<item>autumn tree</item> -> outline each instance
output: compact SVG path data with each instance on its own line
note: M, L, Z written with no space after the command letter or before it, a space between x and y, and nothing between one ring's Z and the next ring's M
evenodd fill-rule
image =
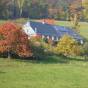
M32 55L30 48L28 44L28 39L27 35L23 32L22 33L21 27L20 27L17 25L13 23L9 22L6 23L0 26L0 53L8 52L6 53L8 53L8 57L9 56L11 52L15 53L21 57L28 57Z

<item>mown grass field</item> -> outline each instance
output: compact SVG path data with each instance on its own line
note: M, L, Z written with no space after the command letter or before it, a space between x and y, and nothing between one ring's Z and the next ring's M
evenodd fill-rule
M83 59L83 58L78 57L76 60L76 58L74 59L62 57L52 56L45 60L38 61L36 60L33 61L29 60L23 60L0 58L0 88L88 88L88 61ZM80 29L80 33L86 38L88 38L88 24L86 23L79 23L81 24ZM62 22L64 21L55 23L59 25L64 25L68 26L71 24L68 22ZM0 23L2 23L1 21Z
M88 62L86 62L82 60L66 60L63 58L52 57L55 59L53 59L49 58L49 60L39 61L31 61L21 60L17 60L11 59L13 60L4 59L0 58L0 88L88 88Z

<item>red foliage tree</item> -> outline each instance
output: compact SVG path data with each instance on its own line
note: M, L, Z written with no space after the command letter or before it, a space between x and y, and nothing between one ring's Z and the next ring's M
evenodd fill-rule
M28 42L28 37L21 29L21 27L14 23L8 22L0 26L0 53L9 52L13 52L17 54L21 57L28 57L32 55Z

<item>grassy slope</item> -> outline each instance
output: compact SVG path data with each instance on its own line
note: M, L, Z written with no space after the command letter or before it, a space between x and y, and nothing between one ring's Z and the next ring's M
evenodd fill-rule
M0 88L88 88L88 62L78 61L70 61L68 60L62 63L61 62L57 60L57 62L54 60L53 62L49 61L42 62L30 61L8 60L0 59Z
M0 58L0 88L88 88L88 62L86 62L80 59L77 59L71 60L60 57L55 57L51 58L47 59L49 60L39 61L29 61L15 60L11 59L13 60L4 59ZM81 34L88 38L88 27L87 23L80 23L81 25L80 31L81 29ZM59 22L56 24L63 25L70 25L70 23L68 22Z

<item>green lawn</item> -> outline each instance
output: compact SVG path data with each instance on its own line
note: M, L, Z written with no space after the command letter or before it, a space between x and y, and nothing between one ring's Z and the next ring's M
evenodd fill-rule
M18 60L10 59L12 60L4 59L0 58L0 88L88 88L88 62L83 61L82 59L78 59L72 60L54 57L56 58L52 59L54 58L42 61L28 61Z

